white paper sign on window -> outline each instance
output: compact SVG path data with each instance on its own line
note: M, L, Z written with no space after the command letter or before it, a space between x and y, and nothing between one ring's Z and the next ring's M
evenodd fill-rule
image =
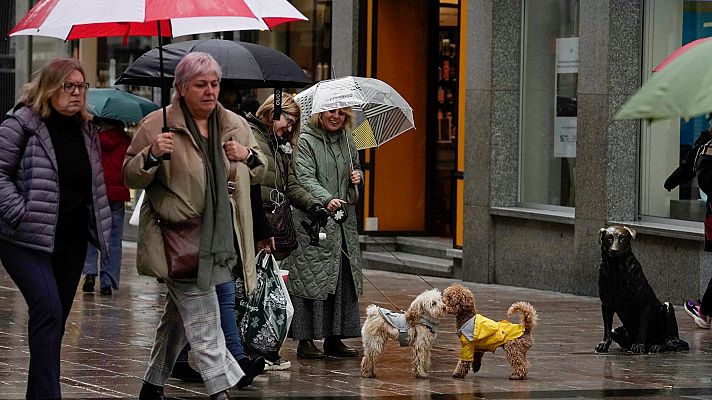
M561 158L576 158L577 118L577 95L579 58L578 53L578 37L573 38L561 38L556 40L555 87L555 112L554 135L554 156Z

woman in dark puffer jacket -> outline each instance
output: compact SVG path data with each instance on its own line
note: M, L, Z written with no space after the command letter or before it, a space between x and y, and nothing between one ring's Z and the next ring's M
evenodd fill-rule
M60 398L60 349L65 326L80 277L89 240L106 254L111 221L101 163L97 130L85 108L87 85L82 65L75 59L52 59L24 88L20 100L0 126L0 261L22 293L28 305L30 362L26 399Z

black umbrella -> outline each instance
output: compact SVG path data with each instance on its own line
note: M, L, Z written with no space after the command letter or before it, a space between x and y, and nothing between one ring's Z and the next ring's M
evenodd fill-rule
M175 68L181 59L190 52L204 52L212 55L220 65L223 73L222 79L230 82L241 88L262 88L303 87L312 83L301 68L289 57L278 51L258 44L217 39L195 40L175 43L163 46L164 80L165 87L169 87L172 82ZM159 52L157 48L145 53L129 66L115 83L159 87L161 86L161 70Z

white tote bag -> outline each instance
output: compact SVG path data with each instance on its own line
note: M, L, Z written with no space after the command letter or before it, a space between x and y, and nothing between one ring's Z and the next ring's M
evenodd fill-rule
M129 220L129 224L134 226L138 226L139 224L140 214L140 210L144 199L145 191L146 190L142 190L134 209L132 214Z

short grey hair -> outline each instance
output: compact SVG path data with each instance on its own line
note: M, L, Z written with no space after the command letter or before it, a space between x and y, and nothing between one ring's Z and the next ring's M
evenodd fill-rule
M184 56L175 68L174 79L174 87L176 90L176 98L180 97L180 92L184 91L190 81L197 76L215 73L219 81L221 80L222 70L219 64L210 54L203 52L192 52Z

